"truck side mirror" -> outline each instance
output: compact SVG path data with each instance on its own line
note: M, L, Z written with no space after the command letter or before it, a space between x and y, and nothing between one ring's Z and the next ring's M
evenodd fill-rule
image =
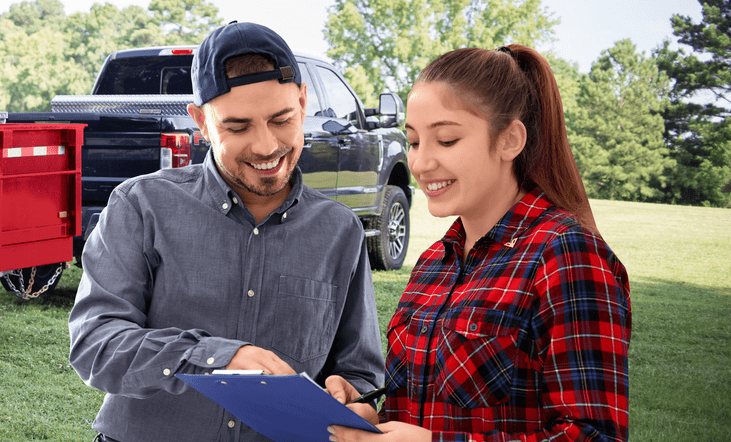
M323 130L332 134L337 135L344 135L351 134L357 132L353 125L349 123L347 125L343 125L337 121L333 120L329 120L322 124Z
M402 99L397 94L391 93L384 93L380 95L379 103L380 125L382 128L398 127L404 123L405 117L404 105Z

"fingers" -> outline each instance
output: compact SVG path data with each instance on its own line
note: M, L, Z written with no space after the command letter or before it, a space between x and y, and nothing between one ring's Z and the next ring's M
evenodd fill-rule
M225 369L263 370L266 374L285 375L296 373L290 366L273 352L251 345L247 345L240 348Z
M328 432L330 433L329 440L332 442L351 442L372 440L376 433L372 433L356 429L334 425L328 427Z
M346 380L340 376L336 375L331 375L325 381L326 389L328 393L341 403L346 404L359 396L358 391Z
M357 403L349 404L348 403L347 407L374 425L379 424L379 420L378 415L376 410L373 406L369 404Z

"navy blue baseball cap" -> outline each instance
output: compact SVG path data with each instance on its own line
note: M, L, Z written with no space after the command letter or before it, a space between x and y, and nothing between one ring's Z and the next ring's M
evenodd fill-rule
M286 42L276 33L267 27L252 23L239 23L234 21L213 31L201 44L193 59L191 72L195 105L200 106L214 98L229 92L232 87L277 79L282 83L293 82L301 86L301 76L296 59ZM228 78L226 73L225 64L229 58L249 54L258 54L266 57L272 61L275 70Z

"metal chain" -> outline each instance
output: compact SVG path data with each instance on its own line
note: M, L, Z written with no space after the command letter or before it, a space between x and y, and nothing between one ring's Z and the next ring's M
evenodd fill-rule
M27 289L24 286L22 269L17 270L4 275L7 283L17 296L25 300L28 300L36 298L48 290L53 284L60 274L66 267L65 263L58 266L54 274L46 284L41 289L34 293L31 293L37 268L35 266L31 268L31 275ZM16 288L9 276L12 275L18 276L20 289Z

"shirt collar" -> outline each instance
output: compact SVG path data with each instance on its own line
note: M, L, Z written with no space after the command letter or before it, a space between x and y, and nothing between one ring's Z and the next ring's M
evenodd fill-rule
M237 204L240 202L236 193L224 180L215 164L215 160L213 156L213 150L210 148L203 162L206 178L206 186L213 199L215 208L220 211L225 215ZM298 202L301 197L304 185L302 172L297 164L293 173L290 181L292 188L283 204L272 212L282 214L294 207Z
M545 193L539 187L534 187L503 216L474 246L479 248L497 241L507 247L513 247L519 236L529 228L544 213L554 205L546 199ZM461 218L457 218L442 239L445 250L445 259L453 253L456 246L463 247L465 239L465 233Z

